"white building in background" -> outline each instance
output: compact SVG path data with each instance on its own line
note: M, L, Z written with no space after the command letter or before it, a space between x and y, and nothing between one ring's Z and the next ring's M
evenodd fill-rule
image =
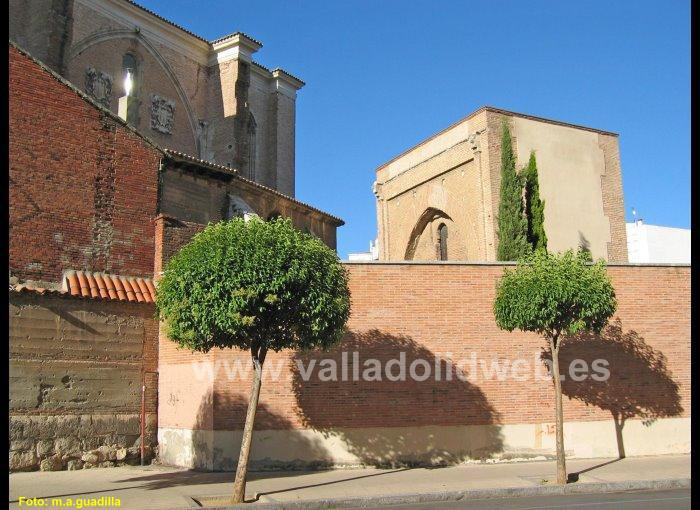
M626 227L628 250L628 259L630 263L691 263L691 230L687 229L644 224L641 218L632 223L626 223Z
M376 238L374 241L370 241L370 248L369 252L349 253L348 258L349 261L367 261L378 260L379 254Z

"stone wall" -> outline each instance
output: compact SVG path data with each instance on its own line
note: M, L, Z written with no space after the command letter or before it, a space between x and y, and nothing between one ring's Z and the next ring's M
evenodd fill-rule
M505 268L500 264L426 263L348 263L352 303L349 331L338 348L329 353L269 353L266 361L250 464L256 469L323 466L449 464L482 459L551 458L554 454L554 394L542 361L544 342L538 335L500 331L494 322L492 308L496 282ZM608 268L620 306L603 335L573 338L561 348L562 367L568 377L574 358L585 360L590 371L583 382L564 382L565 443L568 457L584 458L682 453L690 452L690 267L613 265ZM249 354L236 350L214 350L206 355L183 351L161 334L159 341L159 455L164 463L208 469L233 469L236 462L249 392ZM376 358L384 369L392 359L399 363L403 352L406 374L416 362L421 375L420 359L441 370L441 378L418 379L369 381L354 376L354 352L360 363ZM590 369L597 358L607 360L611 378L605 384L592 380ZM321 380L322 361L331 359L337 365L336 379ZM526 367L507 369L519 359ZM471 368L472 352L478 361Z
M10 0L8 4L9 18L9 38L15 41L23 47L35 49L35 56L56 72L61 73L63 68L63 60L69 46L72 32L74 0Z
M9 326L10 376L10 470L53 470L111 466L140 461L140 417L142 380L146 385L146 441L148 460L152 457L157 425L157 327L153 305L140 303L124 303L105 300L72 298L55 293L40 294L32 291L10 292Z

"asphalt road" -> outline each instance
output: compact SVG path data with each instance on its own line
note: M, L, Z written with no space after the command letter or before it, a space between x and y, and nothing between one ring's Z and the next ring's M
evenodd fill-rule
M468 500L453 502L427 503L378 507L387 510L543 510L554 509L599 510L617 509L628 510L654 510L659 509L678 510L691 508L690 489L675 489L660 491L641 491L614 493L542 496L491 499L485 500Z

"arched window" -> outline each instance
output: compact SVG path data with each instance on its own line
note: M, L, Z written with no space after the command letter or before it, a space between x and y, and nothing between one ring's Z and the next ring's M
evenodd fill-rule
M439 252L440 260L447 260L448 255L447 246L447 242L448 232L446 224L442 223L438 228L439 248Z
M435 237L437 233L434 226L445 222L445 220L452 221L452 218L443 211L429 206L420 216L416 222L411 232L405 252L404 259L409 260L419 259L426 260L434 260L439 257L439 248L438 243ZM423 244L423 248L419 247Z
M131 53L127 53L123 56L122 63L122 75L124 90L124 95L132 96L136 96L138 91L138 82L137 75L138 77L137 61L136 57Z
M274 220L281 217L281 215L279 212L275 211L273 211L273 212L269 214L267 220L270 221Z
M248 176L250 180L255 180L256 139L256 123L252 112L250 112L248 120L247 131L249 149L248 166Z

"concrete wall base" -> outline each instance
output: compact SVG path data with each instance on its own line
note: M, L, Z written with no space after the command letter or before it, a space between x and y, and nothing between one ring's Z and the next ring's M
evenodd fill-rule
M308 429L255 431L250 460L250 470L311 469L325 467L341 467L455 464L474 461L554 458L555 452L554 424L550 423L526 424L335 429L327 431ZM211 471L235 470L243 431L199 430L172 428L158 428L159 458L163 464ZM658 420L647 427L639 420L629 420L624 425L622 432L625 455L634 456L690 453L691 418L669 418ZM570 422L565 424L565 441L567 458L598 458L617 457L619 452L615 423L611 420L604 421Z

